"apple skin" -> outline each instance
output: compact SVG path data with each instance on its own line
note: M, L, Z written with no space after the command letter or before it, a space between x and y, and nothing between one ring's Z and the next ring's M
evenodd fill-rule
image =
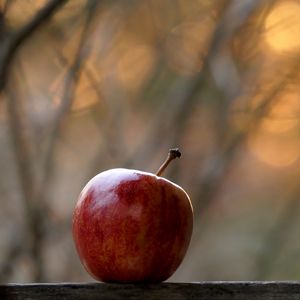
M86 269L95 279L105 282L120 282L127 283L150 282L161 282L169 278L176 270L184 258L191 238L193 225L193 209L188 195L181 187L166 179L153 174L135 170L118 168L105 171L97 175L89 181L82 191L80 195L73 214L73 236L76 248L82 263Z

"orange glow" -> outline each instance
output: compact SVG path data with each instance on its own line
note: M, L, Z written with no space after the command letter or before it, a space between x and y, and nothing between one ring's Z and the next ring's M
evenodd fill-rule
M295 163L299 156L300 143L297 138L285 135L277 135L261 132L257 134L249 137L247 141L247 145L251 152L260 160L265 163L274 167L280 168L287 167Z
M266 33L265 37L267 43L271 49L278 52L282 52L291 51L299 49L300 45L300 5L299 1L288 1L280 3L274 7L268 16L265 21L265 29Z
M99 95L93 86L86 73L84 72L83 72L78 83L77 83L75 91L74 100L72 104L72 110L75 111L80 111L85 110L89 108L97 103L99 99L98 100ZM99 84L99 88L100 90L100 86Z
M156 54L155 50L151 47L147 45L133 45L131 46L120 49L120 58L117 64L117 76L123 86L129 90L134 91L138 89L146 80L153 70L155 65L156 59Z
M7 21L10 25L11 26L21 26L26 22L32 18L34 14L44 6L47 2L46 0L41 0L39 1L18 1L12 2L12 3L9 7L9 12L6 16Z
M76 112L86 110L97 103L99 100L101 88L100 81L99 77L95 77L92 81L89 77L86 70L83 70L79 79L76 85L74 92L71 110ZM65 87L64 88L65 81L65 77L68 76L68 69L66 68L62 70L60 75L52 85L50 88L50 90L53 95L52 103L53 107L57 109L63 103L61 103ZM87 71L92 72L92 68Z
M300 112L300 97L298 93L294 92L295 93L290 93L282 95L278 99L274 99L274 103L270 110L269 114L262 121L261 127L264 130L275 133L280 133L289 131L293 129L297 126L299 118Z
M298 160L300 152L300 142L296 128L299 123L300 101L300 97L296 91L289 91L283 90L279 95L272 100L271 105L265 117L263 117L257 129L256 133L250 135L247 141L247 145L251 153L255 155L259 160L273 167L282 168L290 166ZM262 97L252 99L252 105L255 109L260 104Z
M48 0L28 0L26 1L11 1L6 18L8 22L12 26L22 26L26 22L32 18L35 14L47 4ZM81 0L66 1L68 2L55 14L52 19L56 21L63 20L69 17L74 16L81 11L85 1ZM0 1L0 7L3 7L3 2L5 1Z

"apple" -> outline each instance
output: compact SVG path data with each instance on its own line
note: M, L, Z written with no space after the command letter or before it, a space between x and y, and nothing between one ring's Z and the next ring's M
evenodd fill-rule
M171 149L167 159L156 174L136 170L120 168L112 169L102 172L91 179L83 189L80 195L74 211L72 225L74 242L81 261L85 268L95 279L105 282L122 282L127 283L150 282L161 282L169 278L175 271L181 263L186 253L191 238L193 223L193 210L188 194L178 185L160 176L170 161L176 157L180 157L179 149Z

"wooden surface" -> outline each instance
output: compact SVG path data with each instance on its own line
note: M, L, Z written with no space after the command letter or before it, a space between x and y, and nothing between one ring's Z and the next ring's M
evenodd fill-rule
M48 284L4 284L0 285L0 300L13 299L76 299L80 300L87 299L113 300L124 299L140 299L144 300L157 299L189 300L199 299L208 300L213 299L217 300L238 299L244 300L253 299L261 299L265 300L276 299L286 300L293 299L300 299L300 282L201 282L197 283L173 283L151 284L115 284L93 283L70 283Z

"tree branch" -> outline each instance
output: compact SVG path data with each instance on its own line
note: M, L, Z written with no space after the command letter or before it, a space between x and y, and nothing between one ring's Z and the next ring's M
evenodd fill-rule
M28 23L23 26L18 30L14 32L8 32L4 33L3 38L2 45L0 49L0 92L3 90L6 84L6 80L9 66L20 45L28 38L57 11L61 6L65 4L68 0L50 0L44 7L38 11L34 17L28 21Z

